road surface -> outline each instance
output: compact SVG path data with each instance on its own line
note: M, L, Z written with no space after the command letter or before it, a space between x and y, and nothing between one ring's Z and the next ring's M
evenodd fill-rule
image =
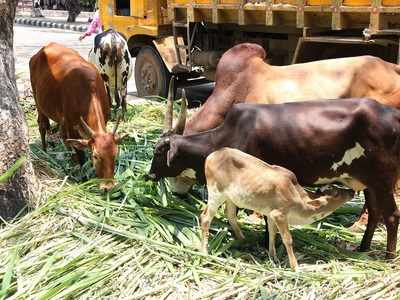
M20 25L16 24L14 27L14 49L17 80L18 87L20 94L30 88L29 77L29 58L45 45L51 42L56 42L76 50L85 58L87 58L89 50L92 48L94 36L87 37L82 41L77 40L82 33L60 29L39 27ZM210 84L187 88L187 94L190 102L204 102L212 90L212 85ZM133 74L128 82L128 94L133 98L135 98L136 90Z

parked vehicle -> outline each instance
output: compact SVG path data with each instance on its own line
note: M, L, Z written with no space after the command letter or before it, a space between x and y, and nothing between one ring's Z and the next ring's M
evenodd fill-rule
M105 29L112 28L126 36L131 54L136 57L135 78L139 96L154 95L167 96L169 78L173 74L186 83L213 80L217 63L221 54L234 45L241 42L256 42L266 49L269 64L279 65L331 58L368 54L378 56L390 62L399 62L400 14L400 0L279 0L269 1L239 0L100 0L100 13Z

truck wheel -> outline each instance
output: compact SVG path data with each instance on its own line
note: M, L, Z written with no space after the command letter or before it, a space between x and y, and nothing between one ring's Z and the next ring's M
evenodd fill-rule
M136 58L135 67L135 79L138 96L141 97L147 96L156 95L166 98L168 93L168 88L170 76L171 76L164 64L156 49L150 46L143 46L140 50Z

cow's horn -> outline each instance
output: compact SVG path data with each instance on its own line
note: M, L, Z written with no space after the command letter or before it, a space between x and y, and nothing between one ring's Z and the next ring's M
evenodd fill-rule
M183 134L185 128L187 113L187 101L185 89L182 89L181 109L180 112L179 116L178 121L173 131L176 134Z
M84 120L82 116L80 118L82 125L83 128L86 134L91 138L93 137L95 133L94 132L88 125Z
M117 131L121 118L121 114L119 114L116 121L115 125L113 129L113 135L115 135Z
M174 76L172 76L169 83L169 88L167 102L167 106L164 123L164 132L167 132L172 129L173 115L173 110L174 84L174 80L175 80Z

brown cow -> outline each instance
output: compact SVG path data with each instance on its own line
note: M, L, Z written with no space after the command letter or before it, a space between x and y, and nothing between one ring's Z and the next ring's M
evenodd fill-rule
M32 89L38 113L38 123L43 149L47 150L46 132L49 128L49 118L60 125L61 135L66 142L75 148L80 163L83 164L83 149L87 147L91 149L93 163L98 177L105 180L100 184L100 188L109 189L114 185L114 168L117 151L118 137L116 133L118 122L112 133L107 132L106 125L110 112L110 102L102 80L99 73L94 66L81 57L78 52L55 43L50 43L32 57L29 64Z
M262 47L256 44L245 43L236 45L223 54L218 64L216 72L216 84L213 92L202 107L188 121L185 127L184 134L191 134L205 131L217 127L224 119L226 114L233 104L242 102L251 103L262 103L269 104L319 99L330 99L360 97L367 97L375 99L381 103L400 108L400 66L385 61L379 58L371 56L362 56L324 60L285 66L273 66L265 63L266 53Z

